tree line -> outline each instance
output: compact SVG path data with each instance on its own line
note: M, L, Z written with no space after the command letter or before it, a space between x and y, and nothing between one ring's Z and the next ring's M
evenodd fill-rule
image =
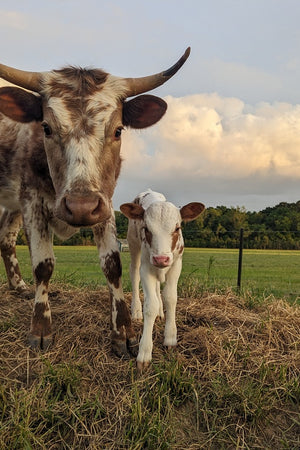
M196 220L182 225L184 239L186 247L219 248L237 248L239 244L239 237L240 229L244 228L244 248L261 249L300 249L300 201L293 203L282 202L273 207L269 207L259 212L249 212L243 207L232 207L220 206L207 208ZM92 229L83 229L75 235L66 241L61 241L56 237L54 237L54 244L59 245L94 245ZM118 238L125 239L127 231L128 219L118 211L115 212ZM26 240L22 229L18 237L17 244L25 244Z
M261 249L300 249L300 200L296 203L289 203L283 202L273 207L269 207L259 212L249 212L243 207L232 207L220 206L207 208L196 220L182 225L184 239L186 247L219 248L237 248L239 244L240 229L244 228L244 248ZM121 213L117 213L116 217L118 233L119 237L126 238L127 220Z

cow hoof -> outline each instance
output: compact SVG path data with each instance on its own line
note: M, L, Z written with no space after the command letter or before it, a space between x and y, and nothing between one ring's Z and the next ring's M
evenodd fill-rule
M34 292L31 291L27 288L22 290L17 290L18 295L23 299L28 300L30 300L34 298Z
M137 361L137 372L140 374L147 370L148 369L150 365L150 361L145 362Z
M28 336L29 346L34 350L47 350L52 343L52 335L50 335L43 337L31 334Z
M130 356L127 349L126 341L120 340L115 340L113 341L112 342L112 350L115 355L121 358L126 359L130 359Z
M138 355L139 345L139 344L136 338L132 338L127 340L127 346L130 353L133 357L136 357Z

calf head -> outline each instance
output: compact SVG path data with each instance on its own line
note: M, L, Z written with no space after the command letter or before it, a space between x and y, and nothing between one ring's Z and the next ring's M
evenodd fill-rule
M154 202L145 210L141 205L134 203L128 203L121 205L120 209L125 216L140 223L141 237L143 244L148 251L151 264L156 267L163 268L170 266L173 262L174 253L183 253L183 240L181 228L181 221L187 222L195 219L201 214L205 207L202 203L193 202L186 205L179 209L169 202Z
M36 93L29 92L16 87L7 87L0 89L0 111L15 121L24 122L37 121L41 123L41 133L44 133L44 145L51 177L56 195L55 202L55 214L61 219L74 226L90 226L107 220L111 213L111 200L120 170L121 162L120 154L121 134L124 126L141 129L150 126L158 121L166 111L167 105L162 99L151 95L140 95L128 101L128 97L141 94L161 85L176 73L189 56L189 47L176 64L169 69L157 74L140 78L122 78L113 76L99 69L90 70L70 67L57 71L37 73L20 71L0 64L0 76L8 81Z

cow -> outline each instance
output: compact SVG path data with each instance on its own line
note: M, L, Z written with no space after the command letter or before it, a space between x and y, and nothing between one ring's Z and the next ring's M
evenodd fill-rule
M130 274L132 286L132 319L144 319L143 331L137 358L137 368L140 373L148 366L152 358L152 333L155 320L157 316L164 318L163 304L166 310L166 320L164 336L164 346L173 347L177 345L177 331L175 317L175 313L177 301L177 286L182 266L182 257L184 249L184 242L181 229L181 223L193 220L199 216L205 208L202 203L195 202L187 204L179 209L173 204L167 201L163 194L149 190L138 195L132 203L125 203L120 206L120 210L129 220L127 237L131 259L130 268ZM139 283L141 279L144 296L143 314L139 293ZM161 283L165 283L163 290L163 303L161 298L160 289Z
M122 270L117 242L112 198L121 167L120 147L122 130L126 127L141 129L151 126L161 119L167 108L166 102L160 98L145 93L161 85L172 77L186 61L191 51L188 47L182 57L169 69L150 76L135 78L125 78L114 76L100 69L81 68L72 66L46 72L28 72L0 64L0 77L14 85L0 88L0 203L2 210L0 225L0 250L4 261L10 288L22 291L25 287L17 260L15 246L19 228L23 224L29 247L35 286L35 296L30 329L28 337L30 346L35 349L47 349L53 340L51 312L48 296L49 282L54 268L53 233L65 240L83 227L92 227L101 267L107 279L111 303L111 334L112 348L116 354L126 357L136 353L137 344L128 309L124 300L121 279Z

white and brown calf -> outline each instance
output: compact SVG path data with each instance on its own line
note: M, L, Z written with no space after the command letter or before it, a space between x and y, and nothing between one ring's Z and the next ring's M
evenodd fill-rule
M179 209L165 199L162 194L149 190L138 195L134 202L121 205L120 209L129 220L128 232L127 236L131 258L130 273L132 285L132 316L135 320L144 318L143 330L137 358L137 367L139 371L148 366L152 358L152 333L155 320L157 316L164 317L163 304L166 311L166 320L164 336L164 345L172 347L177 345L177 331L175 317L177 298L177 286L182 266L182 259L184 244L181 228L181 222L194 220L204 209L204 204L195 202L190 203ZM143 315L139 292L139 283L141 279L144 296ZM163 290L163 303L161 297L160 290L161 283L165 283Z
M52 339L51 313L48 298L48 286L54 267L52 240L53 232L65 240L84 226L92 227L99 254L100 263L108 283L111 300L112 345L117 354L126 355L128 349L134 353L137 346L129 312L124 299L121 281L121 262L115 234L115 220L111 201L121 166L120 150L122 129L126 126L138 129L147 127L157 122L165 113L167 106L163 99L149 95L139 95L161 85L175 74L188 58L190 49L183 56L169 69L160 73L140 78L124 78L113 76L99 69L86 69L71 67L49 72L26 72L0 64L0 77L16 85L0 88L0 204L2 211L0 222L0 249L5 265L10 287L21 290L25 287L20 272L15 250L16 239L22 220L29 245L36 289L29 340L31 346L37 348L47 348Z

